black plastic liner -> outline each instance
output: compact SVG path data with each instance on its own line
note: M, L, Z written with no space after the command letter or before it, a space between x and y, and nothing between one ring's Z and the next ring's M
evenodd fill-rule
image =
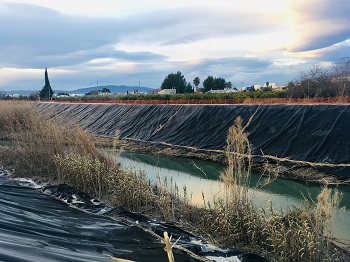
M173 145L188 146L202 149L221 150L225 148L226 138L229 127L233 124L236 117L241 116L245 125L254 113L256 113L247 129L249 139L253 146L253 154L259 155L264 154L278 157L319 163L342 164L349 164L350 136L350 107L346 105L139 105L117 104L71 104L49 103L37 103L39 110L49 111L52 116L66 116L68 121L76 123L93 134L100 135L114 136L116 130L120 130L120 138L128 138L159 143L168 143ZM350 167L318 167L322 170L350 178Z

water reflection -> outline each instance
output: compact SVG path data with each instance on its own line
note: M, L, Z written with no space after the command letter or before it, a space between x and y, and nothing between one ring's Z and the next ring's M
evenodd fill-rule
M128 168L132 167L138 170L144 170L147 174L150 180L154 182L158 174L163 180L166 176L169 182L171 180L177 185L180 190L185 187L194 204L203 205L203 193L206 201L212 202L214 197L220 197L223 191L223 184L219 180L219 176L225 167L223 164L195 159L157 156L146 153L124 151L119 158L119 161L124 168ZM319 184L289 179L278 179L258 190L253 189L257 182L261 179L259 174L256 170L252 175L251 182L252 188L250 192L254 197L254 203L259 206L268 206L270 201L277 210L284 209L291 205L299 206L305 198L315 200L322 188ZM334 232L336 237L350 241L350 187L346 186L338 186L339 191L343 196L340 206L346 206L345 212L336 218L334 228Z

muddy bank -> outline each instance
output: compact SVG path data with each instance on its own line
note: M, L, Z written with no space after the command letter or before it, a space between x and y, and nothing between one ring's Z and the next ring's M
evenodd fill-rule
M300 161L288 165L308 166L310 162L317 163L314 167L320 170L345 177L350 177L349 153L350 147L350 136L348 132L350 128L350 108L345 105L157 105L87 104L35 103L39 110L50 113L51 117L58 118L63 117L64 121L77 124L97 136L114 137L118 129L118 139L135 142L141 145L148 145L177 150L198 153L214 157L221 158L222 152L225 146L227 132L237 116L242 116L245 125L254 114L246 130L249 134L248 138L252 144L256 162L266 161L266 156L285 158L279 161L270 157L269 162L280 162L287 164L288 159Z

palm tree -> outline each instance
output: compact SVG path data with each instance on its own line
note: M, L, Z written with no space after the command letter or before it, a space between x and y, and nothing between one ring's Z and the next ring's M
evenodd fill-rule
M195 77L195 80L194 78L193 83L196 87L196 92L198 92L198 86L200 82L200 78L199 77Z

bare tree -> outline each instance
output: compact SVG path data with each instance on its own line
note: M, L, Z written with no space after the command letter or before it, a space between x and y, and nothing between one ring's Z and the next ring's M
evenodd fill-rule
M327 68L317 65L312 66L307 72L301 72L299 77L295 81L288 83L288 89L287 93L289 97L296 97L300 98L313 97L323 97L346 96L350 95L350 57L346 57L335 63L331 67Z
M319 97L334 96L336 95L335 89L332 88L330 75L326 68L325 68L320 65L314 65L306 72L301 72L300 76L295 81L293 84L289 84L290 87L288 91L288 95L292 97L305 98Z
M4 90L0 89L0 100L4 100L6 96L6 92Z
M338 62L333 65L332 70L332 76L331 80L337 92L337 96L346 96L350 95L350 57L347 57L343 58Z

